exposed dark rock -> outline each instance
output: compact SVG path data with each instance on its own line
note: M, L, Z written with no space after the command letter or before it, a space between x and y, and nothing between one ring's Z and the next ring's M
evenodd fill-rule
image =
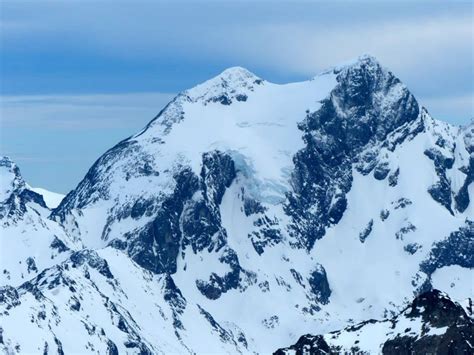
M229 105L233 102L232 101L227 95L224 94L217 97L212 98L213 103L214 102L218 102L222 104L223 105Z
M115 343L109 339L107 342L107 355L119 355L118 349Z
M384 209L384 211L383 209L380 214L380 218L383 222L384 221L388 218L390 214L389 210Z
M184 330L184 327L180 319L180 315L182 315L187 305L187 301L183 296L180 290L176 285L173 279L170 275L166 275L163 282L163 296L165 301L171 306L172 312L173 321L173 325L175 329L175 334L179 337L178 330Z
M88 266L98 271L99 273L108 278L112 280L113 276L108 265L107 261L99 256L96 251L86 249L81 251L75 252L70 256L70 260L72 264L72 267L76 267L81 266L87 263Z
M468 189L470 185L474 182L474 156L470 157L469 165L466 169L466 177L462 186L456 195L455 198L456 209L461 213L465 211L469 205L470 201Z
M231 271L221 276L213 272L210 276L208 281L200 280L196 280L196 286L203 295L212 300L218 299L222 294L230 290L245 287L246 283L255 283L255 275L245 270L241 267L236 253L232 249L228 248L224 250L222 255L219 259L220 262L229 265Z
M404 226L398 231L397 231L395 235L396 239L398 239L403 240L405 235L416 230L416 226L415 226L409 222Z
M60 253L68 251L69 249L64 243L64 242L60 240L57 236L54 236L54 238L50 245L51 248L56 249L58 253Z
M38 271L34 258L30 257L26 259L27 271L29 273L33 272L37 272Z
M267 210L261 205L261 203L253 199L249 198L244 198L244 212L246 216L249 216L253 214L263 213Z
M56 344L57 348L57 354L60 355L64 355L63 347L62 346L62 342L56 337L54 337L54 340Z
M233 337L232 333L223 328L212 316L209 312L205 311L202 307L198 305L200 312L205 318L209 323L213 329L219 336L221 340L225 343L231 343L235 345L236 345L236 343Z
M150 223L136 235L127 235L128 243L128 253L132 258L136 262L141 266L155 273L172 273L176 272L176 261L180 248L182 238L180 224L180 216L183 210L186 201L190 200L195 192L199 189L199 179L190 169L185 168L174 177L176 181L176 186L173 194L164 201L154 220Z
M450 184L446 177L440 177L441 180L429 187L428 191L434 200L442 205L452 213L452 207L451 209L452 199L452 194Z
M8 310L21 304L17 290L14 287L6 285L7 286L1 286L0 289L0 304Z
M461 306L452 301L438 290L433 290L417 297L406 312L406 316L410 318L420 317L425 325L424 329L448 327L445 333L441 335L411 336L399 336L385 342L382 349L383 354L417 354L421 353L442 354L467 354L472 352L472 341L474 341L474 323L466 314Z
M263 320L262 323L267 329L272 329L279 325L279 317L275 315L272 316Z
M290 354L301 355L319 355L336 354L338 352L332 351L330 347L321 335L314 336L308 334L300 337L296 344L286 348L279 349L273 353L276 355L286 355Z
M303 287L305 287L304 281L302 275L294 269L290 269L290 271L292 274L296 282Z
M203 153L203 163L201 173L201 177L202 181L201 185L204 193L208 200L214 202L217 206L221 203L225 190L230 186L236 175L234 163L233 159L228 155L219 151L215 151L211 152Z
M452 215L453 213L451 206L452 204L452 195L451 184L446 175L446 170L451 169L454 162L454 158L444 156L438 149L432 148L425 151L424 154L433 161L435 166L435 170L437 174L439 179L436 183L429 187L428 191L433 199L445 207Z
M410 243L404 246L404 250L408 253L413 255L414 254L421 248L421 247L422 246L417 243Z
M202 169L199 177L193 173L190 168L185 167L175 174L174 178L176 182L174 192L169 196L157 207L153 207L157 216L141 230L125 235L126 244L116 245L125 248L130 256L141 266L155 273L166 273L171 274L176 272L176 260L180 250L184 250L189 245L195 253L205 249L217 251L225 245L226 239L226 231L221 225L221 220L219 207L226 189L230 186L236 174L233 160L230 156L219 151L204 153ZM145 203L134 206L137 216L152 208ZM151 203L156 205L156 201Z
M413 203L412 202L412 201L406 198L400 198L399 200L392 202L392 204L394 207L394 209L405 208Z
M424 154L428 157L434 162L436 169L438 169L442 171L446 169L451 169L455 160L451 157L447 157L443 155L440 151L434 148L430 148L430 149L425 150Z
M79 311L81 307L81 303L80 302L76 297L72 297L70 301L70 309L75 311Z
M315 297L316 301L322 304L326 304L329 303L329 299L332 292L330 288L325 269L322 265L318 265L315 270L311 272L311 276L308 280L312 293Z
M384 180L387 176L389 174L390 170L388 163L389 162L382 162L377 165L374 170L374 178L378 180Z
M372 218L364 229L359 235L359 238L361 242L362 243L366 242L365 241L372 231L373 225L373 220Z
M427 259L420 264L420 269L427 274L430 275L436 270L445 266L456 265L463 267L470 268L474 268L474 222L470 221L467 221L465 226L452 233L445 239L434 244Z
M399 176L400 170L398 167L394 172L390 174L388 179L389 183L389 186L393 187L397 185L398 183L398 178Z
M243 102L247 101L248 97L247 95L243 94L237 94L239 95L235 95L237 96L235 97L237 101Z
M264 252L265 247L272 245L275 245L281 242L282 239L281 232L278 226L278 220L272 220L262 213L262 217L259 218L253 223L256 228L252 233L248 235L256 252L260 255Z

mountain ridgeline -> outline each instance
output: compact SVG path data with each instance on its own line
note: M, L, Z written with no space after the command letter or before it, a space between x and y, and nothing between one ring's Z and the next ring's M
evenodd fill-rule
M379 64L372 56L362 56L350 64L330 69L308 81L279 85L264 80L242 68L231 68L204 83L177 95L143 130L117 144L97 160L77 187L52 210L23 180L17 166L6 157L1 160L0 220L1 224L0 349L7 353L215 353L305 353L332 353L358 351L373 353L472 351L472 285L474 261L474 124L459 128L434 119L394 74Z

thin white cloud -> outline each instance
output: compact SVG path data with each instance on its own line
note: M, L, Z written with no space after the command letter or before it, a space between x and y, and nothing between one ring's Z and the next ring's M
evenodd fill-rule
M411 70L429 62L448 63L472 60L474 34L472 12L448 11L431 14L429 9L403 15L386 13L393 7L389 7L382 17L378 12L371 12L370 1L354 8L354 18L323 12L319 15L316 7L309 7L308 11L314 11L314 20L287 20L280 13L286 10L284 6L257 7L260 14L275 12L275 18L268 16L244 16L243 6L226 9L226 5L206 2L182 4L174 6L170 3L143 2L138 6L131 2L118 3L116 7L101 1L71 4L51 3L37 8L41 15L23 8L16 9L16 19L5 22L18 25L9 25L2 35L5 40L16 39L20 36L72 45L119 58L160 58L164 55L174 57L186 56L198 59L226 60L243 65L247 64L310 76L325 68L364 53L372 53L387 65L397 70ZM292 4L286 4L288 13L293 12ZM252 6L246 6L247 13L252 11ZM231 9L236 10L237 17L232 15ZM22 30L29 27L30 31L26 33ZM343 1L338 9L345 6ZM360 17L366 11L366 17Z
M6 129L18 127L34 127L62 129L77 129L130 128L137 129L153 118L172 98L174 94L162 93L131 93L129 94L65 95L39 95L5 96L0 97L0 126Z

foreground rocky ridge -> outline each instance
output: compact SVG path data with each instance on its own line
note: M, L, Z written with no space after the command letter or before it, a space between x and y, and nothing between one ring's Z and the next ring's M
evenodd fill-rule
M456 300L470 298L474 250L473 163L473 125L461 129L433 119L399 80L372 57L365 56L346 66L332 69L307 82L279 85L267 82L242 68L231 68L207 82L178 95L143 131L119 143L98 159L78 186L53 210L21 197L31 194L21 187L3 201L14 201L25 213L2 214L2 241L10 243L9 250L21 250L12 257L0 259L0 267L5 270L0 293L1 345L6 352L93 352L126 353L213 352L226 353L269 352L295 342L301 334L321 334L372 318L393 318L417 295L434 288L443 290ZM19 171L2 180L2 186L22 186ZM20 265L37 266L14 277L10 274ZM31 318L27 339L17 326ZM69 328L79 334L74 344L67 339ZM10 202L2 202L3 210L12 210ZM35 246L25 241L24 234L34 240Z
M297 355L304 354L316 355L321 354L358 353L403 354L419 354L423 353L438 354L471 354L474 350L474 325L472 303L472 299L466 300L466 310L459 304L453 301L445 294L437 290L432 290L420 295L401 313L390 319L379 321L373 319L336 331L323 335L306 335L301 337L295 345L275 351L275 355L293 354Z

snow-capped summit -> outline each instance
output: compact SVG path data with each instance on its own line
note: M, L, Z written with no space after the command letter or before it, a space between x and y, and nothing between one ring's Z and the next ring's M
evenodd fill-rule
M11 197L12 194L16 192L21 192L21 190L25 188L25 183L23 179L20 174L19 170L15 163L8 157L5 156L0 158L0 179L1 183L0 196L0 202L4 202Z
M225 70L217 76L195 87L184 92L184 94L188 100L195 102L199 101L205 104L212 102L218 102L224 105L230 105L233 101L244 102L247 100L249 94L255 90L259 85L263 85L264 81L249 71L241 67L233 67Z
M1 157L0 162L0 220L4 220L4 223L16 223L27 211L27 205L35 206L36 209L43 210L47 208L42 196L29 189L23 178L17 165L8 157Z
M254 85L260 85L264 81L246 69L241 67L232 67L227 69L215 77L186 91L189 96L196 100L218 93L221 94L226 93L230 94L239 89L244 89L253 90Z
M141 131L111 148L96 161L82 181L52 212L47 222L59 228L71 242L67 255L22 286L4 292L11 300L2 336L8 350L18 344L23 351L39 351L46 346L60 348L67 352L247 352L269 352L295 342L303 333L321 334L372 318L380 319L398 314L414 296L436 287L459 299L470 298L474 249L473 169L470 132L433 119L401 81L372 57L364 56L353 62L325 72L311 80L280 85L263 80L241 68L233 68L210 80L178 95ZM32 318L37 331L27 341L10 327L26 317ZM77 329L80 338L70 343L64 328ZM36 309L45 311L37 318Z

